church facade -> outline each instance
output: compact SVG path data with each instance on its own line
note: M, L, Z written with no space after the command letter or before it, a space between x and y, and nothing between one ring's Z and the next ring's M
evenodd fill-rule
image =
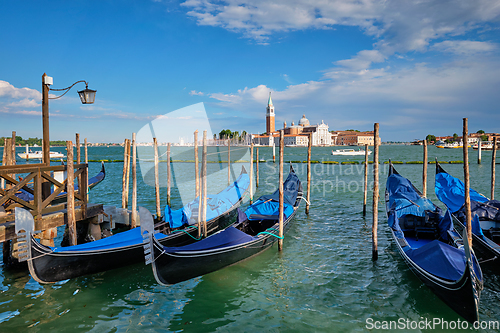
M309 142L309 138L312 138L312 146L328 146L332 144L332 136L329 130L329 125L323 123L311 126L308 119L303 115L296 126L293 120L291 126L288 126L285 120L282 130L284 131L284 142L286 146L308 146ZM252 134L252 142L256 145L268 146L279 145L279 130L275 130L275 111L270 92L266 112L266 133L262 134Z

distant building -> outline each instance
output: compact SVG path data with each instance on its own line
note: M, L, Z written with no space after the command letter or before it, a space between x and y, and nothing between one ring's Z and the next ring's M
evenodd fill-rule
M284 135L284 142L286 146L308 146L309 142L309 136L312 135L312 146L328 146L332 144L332 138L329 132L329 126L323 122L320 124L311 126L308 119L303 115L296 126L293 121L290 127L289 125L288 127L285 120L283 127ZM266 110L266 134L252 134L252 142L257 145L270 146L279 144L279 130L275 130L275 116L274 107L270 93Z
M334 145L352 145L363 146L367 144L371 146L374 145L374 132L372 131L359 132L355 131L336 131L331 134L332 136L332 141ZM381 143L381 138L379 137L379 143Z

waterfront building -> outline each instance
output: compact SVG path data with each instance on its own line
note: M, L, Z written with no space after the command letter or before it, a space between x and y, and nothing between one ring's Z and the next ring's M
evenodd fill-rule
M336 131L331 133L332 139L332 144L337 145L352 145L363 146L367 144L373 147L374 143L374 131L357 132L359 131ZM379 136L379 144L381 143L381 139Z
M329 126L322 121L321 124L311 125L309 121L304 114L296 126L292 120L291 126L287 126L286 120L283 125L285 146L308 146L309 142L309 137L312 132L312 146L328 146L332 144L332 137L329 131ZM270 146L279 144L279 130L275 130L275 112L274 107L270 93L266 110L266 133L262 134L252 134L251 140L255 145Z

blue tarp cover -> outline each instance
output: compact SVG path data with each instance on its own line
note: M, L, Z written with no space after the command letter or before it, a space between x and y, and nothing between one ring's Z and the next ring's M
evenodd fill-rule
M227 247L245 243L254 240L255 238L233 227L228 227L228 228L220 232L210 236L202 240L185 246L179 247L164 247L164 251L167 253L172 253L186 251L201 251L214 249Z
M294 206L299 190L302 190L302 186L300 181L298 177L294 172L290 172L287 178L284 183L284 203ZM266 201L270 199L273 201L279 202L279 189L272 194L261 196L259 199L263 201Z
M58 247L50 248L57 253L71 251L92 251L103 250L135 245L142 244L143 240L140 228L134 228L103 239L87 243L77 245L73 246L63 247ZM155 235L158 240L167 236L163 234L159 233Z
M436 173L435 182L435 192L438 199L444 203L451 211L453 213L457 212L464 204L465 200L465 190L464 183L460 180L454 177L449 174L444 172ZM488 199L474 190L470 189L470 201L487 202Z
M441 210L432 203L429 199L421 197L415 190L411 182L407 179L398 174L391 174L387 180L386 187L389 193L389 215L388 222L389 226L395 230L398 237L403 237L402 231L399 225L399 218L406 215L411 215L424 217L426 211L431 211L440 215L438 227L441 238L445 240L447 239L447 231L453 229L452 220L451 216L448 211L443 217L441 214Z
M465 256L464 251L453 247L438 240L435 240L417 249L407 249L405 252L419 267L432 274L441 278L453 281L459 280L465 270Z
M278 216L279 214L279 202L271 201L263 201L260 197L258 200L246 209L245 213L248 219L251 220L250 216L254 214L259 215L271 215ZM293 206L284 202L284 219L288 218L294 211ZM260 220L261 218L257 218Z
M215 195L207 194L207 221L209 221L229 210L232 206L238 202L249 186L250 180L247 173L242 173L235 182L219 193ZM177 210L171 210L169 206L166 206L164 215L165 221L169 223L170 227L177 228L186 224L193 225L197 223L197 219L192 217L192 212L196 212L196 217L197 215L199 203L199 197Z

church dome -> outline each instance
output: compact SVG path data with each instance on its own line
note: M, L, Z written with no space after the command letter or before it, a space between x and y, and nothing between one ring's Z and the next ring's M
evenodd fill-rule
M305 127L310 126L309 120L304 116L306 115L303 115L301 119L299 121L299 126L301 126Z

